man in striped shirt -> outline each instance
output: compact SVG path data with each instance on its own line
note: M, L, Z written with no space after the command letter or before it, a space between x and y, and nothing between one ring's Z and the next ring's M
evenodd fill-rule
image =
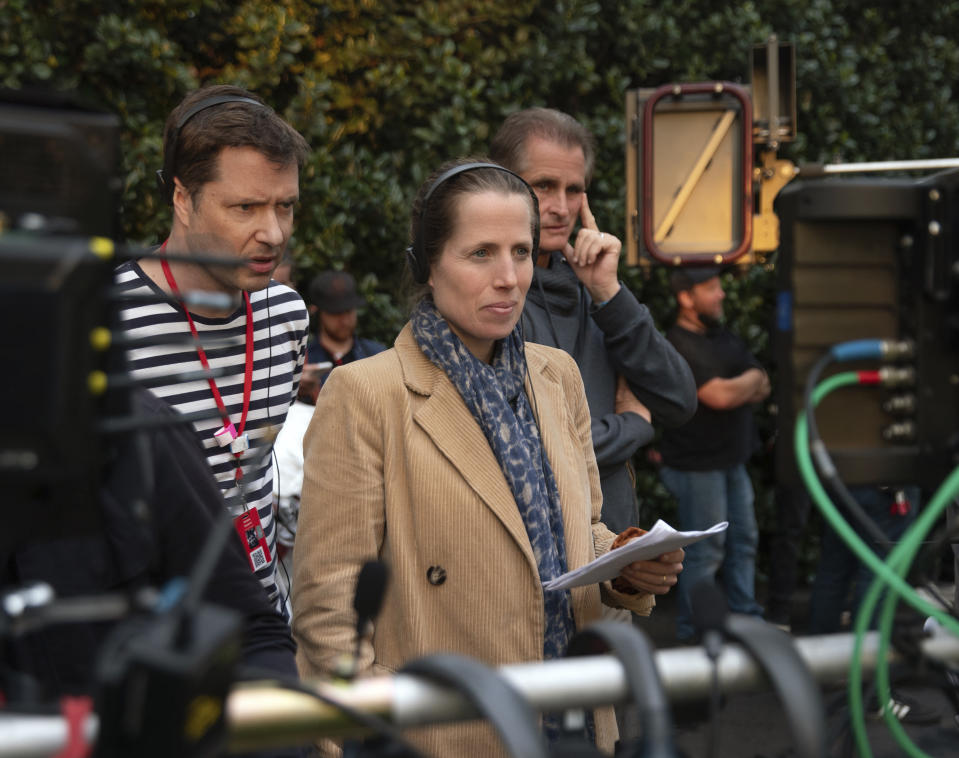
M289 617L288 598L280 596L276 579L276 531L272 507L271 445L295 397L308 337L308 318L303 301L295 291L271 279L291 236L295 206L299 198L298 175L310 151L304 139L256 96L239 87L217 85L190 93L170 115L164 131L164 168L158 175L162 191L173 212L171 232L156 254L120 266L116 281L128 298L121 312L121 326L130 338L150 338L150 342L128 350L129 368L136 378L149 381L154 392L181 413L206 415L192 424L226 502L249 563L278 609ZM215 374L212 379L187 380L183 375L208 368ZM198 292L215 294L233 304L225 308L214 299L190 297Z

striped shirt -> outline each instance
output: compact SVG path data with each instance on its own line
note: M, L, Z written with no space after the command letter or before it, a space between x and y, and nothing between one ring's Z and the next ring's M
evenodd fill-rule
M192 423L232 517L256 507L270 553L268 561L261 550L250 553L259 579L279 610L289 618L289 597L281 597L276 580L276 528L272 504L272 444L296 395L308 334L308 317L301 296L288 287L272 280L266 289L250 293L254 330L252 385L245 431L249 435L250 447L240 458L243 476L239 486L236 479L236 460L228 447L220 447L213 435L223 424L207 379L179 383L171 375L171 383L150 389L180 413L209 412L209 417ZM120 328L131 338L169 336L172 343L131 348L127 353L130 374L140 379L198 371L203 369L182 306L169 302L132 302L121 307ZM239 432L242 414L246 348L246 308L244 304L226 318L209 318L191 314L201 340L230 340L230 344L203 346L211 369L229 369L228 374L214 379L230 419ZM166 296L135 262L126 262L116 270L116 283L124 295Z

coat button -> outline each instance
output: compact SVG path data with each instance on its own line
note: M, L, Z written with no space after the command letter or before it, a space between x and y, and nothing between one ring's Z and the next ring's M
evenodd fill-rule
M441 585L446 581L447 575L446 570L440 566L431 566L427 571L427 578L430 584L437 586Z

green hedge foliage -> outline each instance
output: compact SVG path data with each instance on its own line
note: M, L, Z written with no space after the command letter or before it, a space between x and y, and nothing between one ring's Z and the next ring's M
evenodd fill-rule
M123 121L125 231L131 240L148 242L163 235L170 219L154 193L152 172L160 162L160 134L166 113L188 89L210 82L236 82L257 91L305 134L315 150L305 174L294 249L304 278L323 266L345 267L365 277L365 290L376 307L367 329L386 340L396 331L404 314L386 306L396 298L411 195L430 169L454 155L484 153L491 135L508 112L533 104L553 106L574 114L594 130L601 146L590 202L606 229L623 234L624 95L627 89L676 81L747 80L751 48L773 33L797 45L799 137L783 154L797 161L871 160L953 156L959 140L959 108L951 90L959 75L959 1L896 5L858 0L765 0L718 7L707 0L568 0L561 2L466 0L403 2L396 0L153 0L0 0L0 87L42 86L73 91L89 102L118 113Z
M509 112L531 105L547 105L572 113L595 132L600 146L590 203L603 228L624 236L624 96L627 89L717 79L747 82L751 49L772 34L797 45L798 138L779 154L797 162L875 160L955 156L959 142L959 105L951 90L959 77L959 0L897 4L871 0L755 0L725 4L702 0L564 0L557 2L473 0L0 0L0 87L38 86L75 92L86 101L119 114L123 124L124 228L129 240L147 243L163 237L169 225L169 214L154 192L153 171L160 165L160 136L165 116L187 90L206 83L236 82L258 92L306 136L314 150L304 176L294 244L301 284L322 267L345 268L355 273L370 304L361 323L367 335L390 342L405 318L399 291L410 201L419 183L438 163L458 155L484 153L491 135ZM772 277L768 266L729 281L728 316L768 363L768 315ZM623 276L666 327L672 311L660 272L623 271ZM650 467L640 466L640 492L653 511L669 511L669 504Z

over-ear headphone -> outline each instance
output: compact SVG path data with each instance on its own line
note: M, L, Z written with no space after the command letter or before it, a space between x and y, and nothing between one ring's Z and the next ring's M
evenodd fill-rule
M517 178L529 192L533 205L534 224L532 254L534 261L537 255L540 232L540 223L538 199L532 187L517 173L501 165L488 162L472 162L455 166L440 174L431 185L424 196L416 225L416 230L412 243L406 250L407 261L415 282L423 285L429 280L429 259L425 249L425 220L427 216L430 198L442 184L463 173L480 169L494 169L511 175Z
M267 107L263 103L248 97L233 95L221 95L203 99L190 108L178 121L167 141L170 146L164 157L163 168L156 171L157 185L162 197L168 205L172 205L175 185L174 179L175 163L179 134L184 125L194 116L202 110L219 105L232 102L238 102L247 103L261 107Z

